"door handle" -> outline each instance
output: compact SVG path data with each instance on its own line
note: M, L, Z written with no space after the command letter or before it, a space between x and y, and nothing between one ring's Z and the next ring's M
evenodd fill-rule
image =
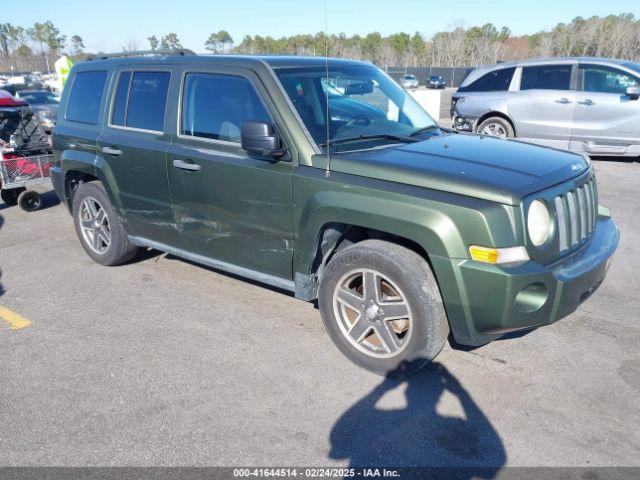
M588 99L586 100L577 102L582 105L585 105L589 106L594 104L596 102L594 102L590 99Z
M179 160L173 160L173 166L179 169L190 171L200 171L202 167L198 164L189 161Z
M111 147L102 147L101 151L106 154L114 156L118 156L122 154L122 151L118 149Z
M557 98L556 103L563 104L567 104L572 103L568 98L564 97L559 99L558 100Z

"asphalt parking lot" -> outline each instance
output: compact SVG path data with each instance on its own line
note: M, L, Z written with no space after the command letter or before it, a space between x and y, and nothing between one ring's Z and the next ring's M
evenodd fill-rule
M105 268L92 262L77 241L70 216L50 192L46 196L47 208L32 214L0 204L3 225L0 231L1 304L32 323L16 330L0 320L0 465L113 466L176 465L267 465L524 466L640 466L640 285L639 162L596 161L601 204L611 207L623 237L606 282L575 314L551 326L469 351L447 346L431 367L405 381L387 380L360 369L341 356L324 332L317 309L291 296L153 251L122 267Z

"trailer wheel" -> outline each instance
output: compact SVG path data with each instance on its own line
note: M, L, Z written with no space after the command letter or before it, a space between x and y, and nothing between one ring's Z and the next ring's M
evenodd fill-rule
M18 187L20 188L6 189L0 189L0 198L8 205L13 206L17 204L18 198L20 194L27 189L24 187Z
M42 200L40 194L34 191L23 191L18 197L17 201L19 206L25 211L30 212L38 210L42 204Z

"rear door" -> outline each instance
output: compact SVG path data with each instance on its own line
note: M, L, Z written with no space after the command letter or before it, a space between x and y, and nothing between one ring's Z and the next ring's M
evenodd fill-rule
M521 67L519 88L509 92L507 96L507 104L509 116L513 119L516 131L516 136L520 139L554 147L568 149L571 138L573 119L576 97L575 76L576 64L570 62L561 64L535 65Z
M168 173L178 227L189 252L290 281L292 274L292 178L294 163L250 156L240 146L240 129L245 121L275 122L267 106L269 98L257 76L249 70L238 68L202 68L184 71L174 139L168 151Z
M625 94L627 86L640 86L640 79L629 72L616 68L597 64L581 63L579 70L579 83L581 87L577 97L571 145L571 149L597 155L609 155L640 154L640 101L629 97Z
M63 161L75 167L93 165L96 158L96 147L99 134L99 120L104 109L108 71L105 69L80 71L71 77L63 93L61 104L61 114L53 136L54 152L58 165Z
M172 209L166 167L166 152L172 138L164 131L167 97L173 74L171 66L143 66L127 66L116 71L112 99L105 128L98 141L98 153L102 158L118 189L114 194L120 200L128 233L134 236L152 240L171 246L180 246Z

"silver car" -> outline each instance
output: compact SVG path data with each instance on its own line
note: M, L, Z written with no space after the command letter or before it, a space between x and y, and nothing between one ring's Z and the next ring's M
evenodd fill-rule
M405 74L400 78L399 82L400 86L406 89L413 88L418 88L419 86L419 82L416 76L411 74Z
M17 96L27 101L33 110L38 116L41 126L45 132L45 133L50 134L57 121L57 115L59 103L59 97L49 91L43 90L22 90L17 92Z
M452 98L451 113L454 129L511 138L598 156L640 156L640 64L626 61L595 58L560 58L506 63L476 69L469 74Z

